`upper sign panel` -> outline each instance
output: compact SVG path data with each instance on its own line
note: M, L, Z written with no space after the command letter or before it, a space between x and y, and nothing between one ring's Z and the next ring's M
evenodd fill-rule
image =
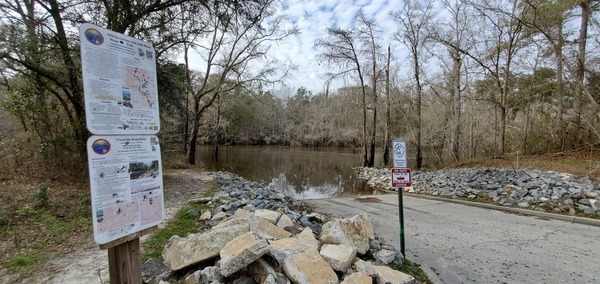
M82 24L80 30L81 56L87 127L90 132L99 135L122 134L156 134L160 129L156 72L156 64L154 48L146 42L90 24Z

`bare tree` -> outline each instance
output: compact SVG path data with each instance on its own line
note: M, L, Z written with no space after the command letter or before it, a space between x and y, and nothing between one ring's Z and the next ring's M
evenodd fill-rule
M387 55L387 61L385 71L385 92L386 96L385 101L386 110L385 115L384 138L383 155L383 162L385 166L389 166L389 159L390 137L390 106L391 102L390 101L391 94L390 93L390 71L391 49L388 44Z
M357 15L359 38L363 47L363 52L369 60L370 65L371 91L372 102L371 107L373 114L369 145L370 149L369 153L367 166L372 167L374 166L375 154L375 141L376 137L377 121L378 81L381 71L378 67L378 61L381 57L381 47L377 41L380 37L381 31L374 19L368 17L362 12Z
M359 80L362 96L362 114L363 166L368 166L369 162L368 158L367 129L367 116L366 93L366 87L360 61L358 55L359 49L356 47L355 36L352 31L338 28L327 28L328 37L319 39L315 46L321 49L318 57L330 64L337 65L342 71L329 75L333 77L357 75Z
M423 82L422 78L424 61L421 57L427 45L430 41L428 33L428 25L431 23L433 10L432 2L427 1L424 6L418 1L407 0L401 10L393 12L392 14L400 25L400 29L395 34L395 39L406 46L409 50L411 58L413 75L415 80L416 106L417 117L416 130L416 146L417 150L416 159L416 165L417 169L421 169L423 160L421 135L422 121L422 116L421 112L422 106L423 86Z
M578 3L581 10L581 16L579 34L577 42L578 46L575 73L574 106L573 104L574 114L573 122L575 127L574 132L575 143L579 145L581 138L581 133L582 125L581 121L583 105L585 70L586 46L588 34L588 27L591 15L592 0L583 0ZM598 104L591 95L590 98L593 103Z
M272 23L266 24L267 19L272 15L273 6L275 2L271 0L244 3L235 3L231 4L215 2L212 8L216 16L211 18L206 24L205 30L209 31L207 40L199 40L193 43L194 48L201 54L206 62L205 68L196 82L191 82L189 88L192 94L192 123L190 136L188 144L187 161L191 166L195 164L196 147L203 113L214 103L220 93L262 82L276 83L287 75L287 70L282 70L274 60L268 61L266 56L272 43L279 41L297 32L295 28L287 29L283 27L285 19L281 17L275 18ZM239 5L247 5L240 8Z

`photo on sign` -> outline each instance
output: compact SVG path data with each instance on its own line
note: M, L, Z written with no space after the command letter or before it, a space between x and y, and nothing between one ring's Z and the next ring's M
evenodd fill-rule
M131 102L131 93L129 90L129 88L123 87L122 90L122 101L119 101L118 104L128 108L133 108L133 106Z
M147 162L133 162L129 164L130 179L133 180L145 178L156 178L159 173L159 165L158 160Z

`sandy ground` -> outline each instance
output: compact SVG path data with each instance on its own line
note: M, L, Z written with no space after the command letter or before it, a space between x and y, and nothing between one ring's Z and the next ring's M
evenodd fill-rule
M105 283L109 283L109 275L107 251L99 249L97 245L93 240L93 236L89 235L89 243L72 253L68 254L61 258L50 261L47 267L44 271L37 271L27 279L23 279L20 283L71 283L75 284L84 283L88 284ZM215 177L207 172L186 169L184 170L173 170L163 173L163 179L165 190L165 222L174 216L177 211L187 200L201 197L212 188ZM148 236L145 236L141 238L142 243Z

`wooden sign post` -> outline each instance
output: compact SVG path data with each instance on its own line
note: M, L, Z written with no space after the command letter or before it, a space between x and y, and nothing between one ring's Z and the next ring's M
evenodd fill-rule
M135 237L135 239L108 249L109 272L110 276L110 284L132 283L142 283L141 276L140 239Z
M142 283L141 274L142 276L140 249L140 237L146 234L152 233L158 230L158 226L154 226L123 238L98 246L102 249L108 249L109 275L111 284L134 283Z
M142 282L140 247L140 237L158 230L158 225L164 218L164 201L160 147L157 134L160 129L155 51L150 43L87 23L80 26L80 42L87 129L94 134L87 142L88 163L92 206L92 220L95 241L99 244L100 249L108 249L110 284L138 284Z

